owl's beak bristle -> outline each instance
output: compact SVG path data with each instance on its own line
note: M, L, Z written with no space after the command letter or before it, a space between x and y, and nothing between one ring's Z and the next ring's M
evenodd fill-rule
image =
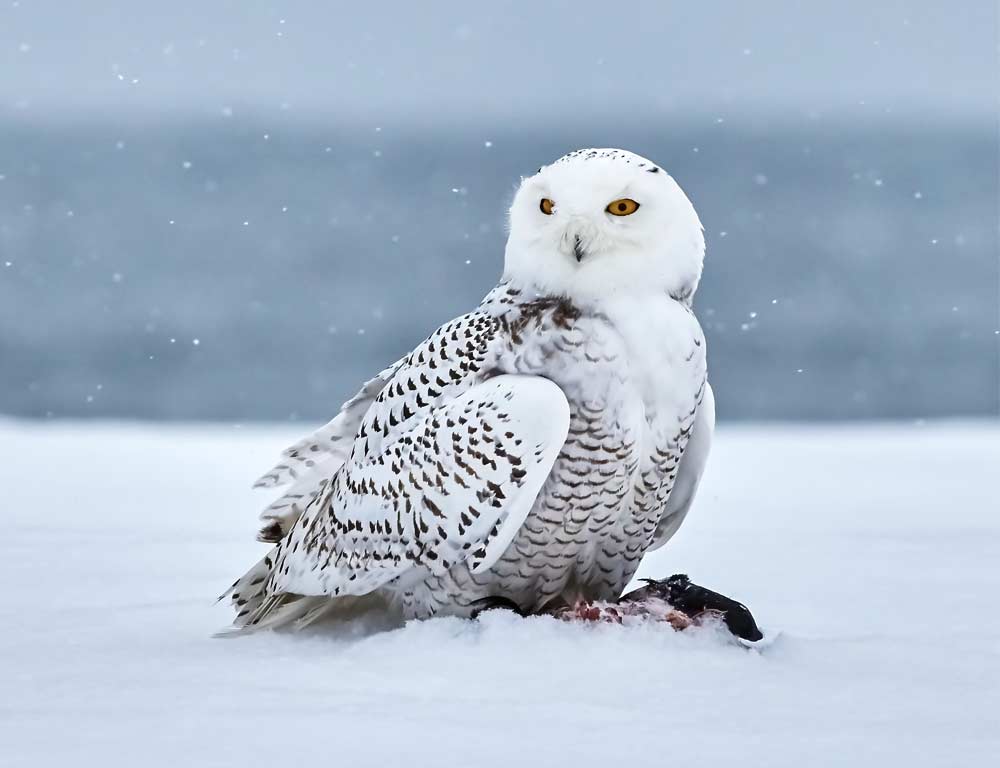
M581 239L579 235L574 237L573 252L578 263L581 262L585 254L582 244Z

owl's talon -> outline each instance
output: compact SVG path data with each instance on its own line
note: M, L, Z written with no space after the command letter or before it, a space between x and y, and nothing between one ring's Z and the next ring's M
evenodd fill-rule
M713 591L692 583L686 574L676 574L664 580L644 579L646 585L622 596L618 602L631 602L640 601L651 597L664 600L678 611L695 620L701 615L711 612L719 616L733 635L752 642L760 641L763 636L748 608L737 601Z
M470 618L474 620L479 618L482 613L492 610L509 610L522 617L528 617L530 614L514 601L508 598L501 596L489 596L472 601L468 606L473 609L470 614Z

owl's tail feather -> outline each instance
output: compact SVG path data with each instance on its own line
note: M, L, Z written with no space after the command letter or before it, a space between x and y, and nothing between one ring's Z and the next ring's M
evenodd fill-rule
M222 600L228 596L237 614L233 622L236 629L249 628L252 622L257 623L271 610L275 595L270 595L267 590L267 584L274 566L274 548L228 588L218 599Z
M327 596L305 596L281 592L269 594L265 588L273 567L273 550L229 588L218 600L229 597L237 614L232 628L217 633L215 637L229 637L265 629L285 629L295 631L301 630L319 621L330 619L340 620L357 617L374 609L379 610L385 615L388 604L385 598L378 593L356 596L331 597Z

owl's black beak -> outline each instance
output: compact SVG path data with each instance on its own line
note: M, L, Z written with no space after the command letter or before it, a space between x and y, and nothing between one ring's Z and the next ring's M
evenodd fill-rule
M578 234L574 239L573 251L576 259L578 263L581 262L585 254L580 236Z

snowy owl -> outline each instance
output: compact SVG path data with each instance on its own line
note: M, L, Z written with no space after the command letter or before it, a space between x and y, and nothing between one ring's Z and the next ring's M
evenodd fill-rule
M588 149L571 152L522 181L511 204L503 276L476 309L441 326L414 350L363 385L331 422L284 452L281 462L256 483L263 488L291 484L287 493L265 510L259 539L274 545L268 554L230 588L238 628L304 626L319 617L378 599L408 618L474 614L484 606L509 605L526 614L564 610L585 601L618 600L645 553L663 545L677 531L689 511L706 462L714 426L714 400L707 378L705 338L691 306L702 271L705 238L695 209L674 179L655 163L621 149Z

